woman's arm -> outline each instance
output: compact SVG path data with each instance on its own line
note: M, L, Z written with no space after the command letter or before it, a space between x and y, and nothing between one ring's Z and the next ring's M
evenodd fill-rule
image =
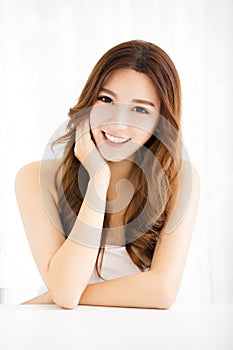
M92 247L87 245L82 245L82 236L86 237L82 223L83 221L88 226L92 227L92 231L94 243L100 241L105 210L104 193L106 198L107 188L102 179L96 178L96 184L104 197L100 201L98 211L88 203L93 203L93 185L89 182L83 203L69 237L65 241L64 232L62 235L51 221L42 201L39 182L40 165L37 163L33 163L21 169L16 178L16 192L20 211L31 249L41 275L55 303L65 308L71 308L77 305L80 297L88 282L94 267L98 251L98 245ZM54 211L57 210L51 199L50 208L54 205Z
M155 280L154 275L150 274L150 271L140 273L115 279L108 281L92 284L88 284L85 289L79 300L79 305L88 305L109 306L128 307L153 308L166 309L170 307L170 300L167 299L162 286L162 282L158 276L156 279L156 287L155 284ZM55 304L48 290L46 292L32 299L26 301L21 305L30 304Z
M42 294L39 295L35 297L20 304L20 305L33 304L55 304L52 298L51 297L50 293L48 290Z
M171 209L164 227L161 233L161 240L156 246L151 266L149 271L95 284L88 284L80 299L79 304L112 306L135 307L156 308L167 309L174 303L177 297L193 232L199 202L200 188L200 182L199 175L195 168L185 162L180 173L179 198ZM169 220L178 223L175 229L168 233L168 225L167 224ZM188 207L184 208L186 195L190 192L190 184L191 186L191 196L189 199ZM182 209L186 209L185 214Z
M88 284L82 294L79 301L79 305L96 305L107 306L130 307L168 309L175 302L178 292L193 231L199 201L200 183L199 176L196 170L192 167L192 195L185 215L180 223L172 233L166 233L166 225L163 230L160 243L156 247L150 270L148 271L94 284ZM189 181L187 167L183 169L181 177L181 186L185 192L187 188L186 186ZM176 208L172 212L173 218L178 215L180 202L177 202ZM40 295L34 302L41 302ZM48 301L46 294L44 300Z
M15 184L18 203L27 236L36 262L40 273L47 287L53 301L60 306L70 309L77 305L80 297L88 282L94 267L96 260L100 243L106 204L106 199L110 178L110 170L107 164L104 162L91 139L89 131L88 120L83 120L79 125L79 136L76 140L74 151L75 155L86 168L90 177L84 199L73 227L66 241L60 220L57 205L51 193L55 192L53 188L45 182L41 187L41 181L40 166L43 166L43 179L55 178L50 172L49 165L52 161L47 160L45 161L32 163L22 168L17 174Z

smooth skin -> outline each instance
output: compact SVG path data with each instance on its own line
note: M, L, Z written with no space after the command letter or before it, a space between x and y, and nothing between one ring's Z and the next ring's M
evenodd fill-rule
M63 308L72 309L78 305L93 305L168 309L173 305L177 297L193 232L199 202L200 184L199 174L192 165L192 194L183 219L171 233L166 233L167 226L169 219L180 215L179 209L181 202L175 200L171 208L166 222L161 232L161 240L156 246L151 265L148 271L138 273L99 283L88 284L95 264L98 248L89 247L79 244L70 238L81 230L77 219L69 237L65 239L58 213L56 188L51 174L55 173L55 169L50 169L47 165L48 181L44 190L47 194L47 204L53 214L53 220L46 209L41 196L40 179L40 172L41 162L33 162L21 168L16 177L15 186L18 203L25 229L31 249L40 273L48 290L41 295L24 303L33 304L54 303ZM90 138L90 125L85 119L80 126L86 131L81 137L77 137L74 151L75 155L86 168L89 174L90 178L84 200L77 218L89 225L96 227L96 235L100 238L103 223L106 201L115 198L115 185L121 178L126 178L131 166L119 167L120 162L113 162L106 160L98 149L102 129L93 129L95 144ZM154 88L150 80L145 74L136 72L130 69L116 71L114 75L109 77L104 87L114 92L114 96L107 94L113 101L133 104L135 99L151 101L157 109L159 102ZM129 136L140 144L145 142L150 133L142 138L132 126L127 126L122 122L117 125L117 129L111 129L111 133L116 136ZM189 165L185 160L179 176L179 199L185 196L186 187L190 180ZM93 200L93 189L97 190L101 198L99 210L88 204ZM93 168L92 162L86 162L90 153L96 155L95 159L99 160L97 168ZM121 220L120 214L113 215L112 225ZM135 103L135 106L148 108L147 104ZM101 99L96 103L105 103L111 100ZM135 109L141 113L142 109Z

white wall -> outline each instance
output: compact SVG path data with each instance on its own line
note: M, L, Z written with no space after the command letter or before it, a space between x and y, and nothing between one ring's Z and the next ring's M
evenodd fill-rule
M22 165L41 158L46 144L53 133L67 118L68 109L73 106L94 64L105 51L116 44L131 39L141 39L151 41L162 47L172 58L179 72L183 89L183 126L184 142L192 162L199 171L201 178L201 200L193 239L187 263L179 298L179 302L233 302L232 255L231 209L232 205L232 127L232 64L233 2L229 0L168 0L164 1L152 0L101 0L97 1L73 0L1 0L0 5L0 73L1 122L0 131L0 210L1 215L0 242L0 287L28 289L33 285L38 288L42 283L31 255L19 214L14 193L14 178L17 171ZM14 300L18 301L24 298L20 290L14 294Z

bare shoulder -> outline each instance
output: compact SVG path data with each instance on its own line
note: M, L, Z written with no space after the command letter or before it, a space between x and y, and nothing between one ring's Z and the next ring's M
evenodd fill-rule
M17 173L16 177L28 174L35 174L35 172L38 173L43 169L43 171L45 171L47 175L56 173L62 163L62 160L60 159L48 159L44 160L40 160L29 163L21 167Z
M200 176L199 172L195 166L191 163L189 161L183 160L179 175L180 175L180 183L184 185L188 185L192 188L196 190L199 190L200 188Z
M180 172L180 190L181 196L184 200L185 197L187 201L189 196L189 203L192 204L197 207L198 205L200 194L200 176L199 172L195 166L191 163L187 161L182 161L182 166Z
M178 227L183 222L185 217L189 217L189 219L196 216L197 209L199 205L200 191L200 178L199 173L195 166L189 162L183 160L181 167L178 174L178 183L175 184L172 200L168 212L166 228L166 232L169 233L174 231L174 228Z
M20 168L17 173L15 179L15 183L16 189L26 185L29 190L31 186L39 185L43 188L48 190L54 195L56 195L56 176L59 169L62 163L60 158L57 160L50 159L46 160L40 160L29 163Z
M15 183L16 189L20 188L23 184L27 184L30 186L31 183L39 180L39 176L40 168L41 161L36 161L27 164L20 168L17 173L15 179Z
M15 193L20 211L25 222L30 221L30 225L28 225L28 232L31 232L30 227L32 225L31 220L37 223L39 212L41 218L45 216L45 212L49 219L59 232L64 232L60 221L58 204L59 202L59 196L56 184L56 175L62 162L61 161L47 160L40 160L24 165L17 173L15 179ZM50 228L50 224L45 224Z

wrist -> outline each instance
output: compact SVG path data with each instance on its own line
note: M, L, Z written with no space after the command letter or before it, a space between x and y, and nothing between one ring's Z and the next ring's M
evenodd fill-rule
M109 186L110 180L110 176L109 176L106 174L101 174L96 175L93 179L92 177L92 181L96 186L100 186L104 191L104 189L107 190Z
M92 179L90 179L90 186L92 189L92 193L94 191L99 199L104 201L105 203L106 199L110 180L107 176L96 176Z
M91 175L90 180L94 183L98 190L99 187L101 189L99 190L103 190L107 191L110 182L111 176L110 168L108 166L104 166L97 172L92 176Z

